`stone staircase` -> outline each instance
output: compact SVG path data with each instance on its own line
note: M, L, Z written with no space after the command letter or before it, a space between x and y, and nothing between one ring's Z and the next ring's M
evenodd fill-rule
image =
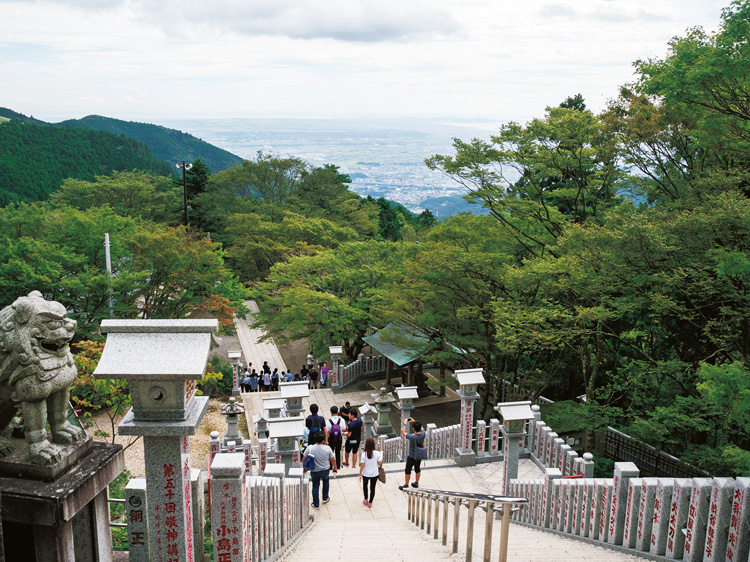
M352 558L374 561L465 560L466 534L466 510L462 511L459 535L459 553L451 556L452 532L452 505L449 510L448 546L443 548L440 539L435 540L407 520L407 504L405 494L397 489L403 478L403 465L386 465L388 484L378 484L375 500L371 509L362 504L362 490L357 478L358 470L344 469L339 477L331 480L330 502L314 512L316 520L305 533L280 559L290 562L306 562L313 560ZM508 560L532 562L566 562L572 559L605 562L638 561L643 559L547 532L511 523L508 556ZM423 487L467 492L488 493L491 486L494 490L500 471L500 463L461 468L449 463L427 462L428 466L423 470L421 482ZM482 560L484 544L484 512L476 510L474 528L473 560ZM500 526L497 520L494 528L491 560L497 560L500 537ZM442 529L442 514L439 528Z
M422 533L418 533L405 519L369 519L352 520L322 519L314 522L313 526L282 560L290 562L308 562L312 560L361 560L369 562L405 562L454 560L449 551Z

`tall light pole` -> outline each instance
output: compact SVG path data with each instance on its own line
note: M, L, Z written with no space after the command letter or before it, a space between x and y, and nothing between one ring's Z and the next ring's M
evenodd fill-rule
M188 202L186 182L186 170L190 170L192 167L191 163L186 164L184 159L181 164L177 162L176 166L178 169L182 169L183 184L184 202L184 223L186 227L188 224Z

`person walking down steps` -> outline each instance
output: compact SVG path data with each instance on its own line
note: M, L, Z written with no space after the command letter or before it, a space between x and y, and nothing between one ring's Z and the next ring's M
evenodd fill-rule
M320 483L323 482L322 499L322 503L326 504L330 501L329 490L329 479L331 466L334 474L336 474L338 469L332 449L325 442L325 432L318 431L313 434L315 437L315 444L308 447L305 451L303 459L303 467L307 470L308 462L308 458L314 459L314 465L310 468L312 484L312 507L318 509L320 505Z
M375 450L375 440L372 438L367 438L365 442L364 448L360 462L359 480L363 483L364 504L371 509L374 498L376 485L378 479L380 466L382 466L383 456L382 451ZM369 488L369 499L368 496L368 486Z

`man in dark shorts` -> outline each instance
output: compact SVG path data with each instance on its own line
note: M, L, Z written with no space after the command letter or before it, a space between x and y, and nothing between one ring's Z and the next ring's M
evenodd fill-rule
M352 454L352 468L356 468L357 464L359 446L361 441L362 427L362 421L358 417L358 413L356 408L350 408L350 421L347 426L347 430L345 433L347 440L345 446L345 456L343 466L348 467L349 455Z
M415 482L411 483L413 488L418 488L421 471L421 460L417 458L417 447L423 447L426 433L419 422L410 418L406 420L401 433L406 438L408 445L408 452L406 460L405 473L405 484L398 489L402 490L408 487L413 467L415 474ZM407 428L411 423L412 433L407 434Z

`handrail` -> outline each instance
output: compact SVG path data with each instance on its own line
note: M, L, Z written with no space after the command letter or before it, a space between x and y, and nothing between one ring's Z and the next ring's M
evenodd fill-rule
M121 523L114 521L110 520L109 526L115 528L127 528L127 523ZM109 498L108 496L107 500L109 503L118 504L125 504L126 500L122 498ZM120 518L125 520L125 514Z
M434 540L438 538L439 509L438 502L443 502L442 544L447 547L448 521L448 504L454 504L452 547L452 553L458 553L460 507L465 504L468 508L466 547L466 561L471 562L473 545L474 525L474 512L477 507L485 510L485 534L483 562L490 562L494 513L502 514L499 562L507 562L508 537L511 512L519 510L528 503L528 499L482 494L426 489L404 489L408 497L408 507L407 518L419 527L430 535L432 522ZM432 515L434 502L434 521Z

